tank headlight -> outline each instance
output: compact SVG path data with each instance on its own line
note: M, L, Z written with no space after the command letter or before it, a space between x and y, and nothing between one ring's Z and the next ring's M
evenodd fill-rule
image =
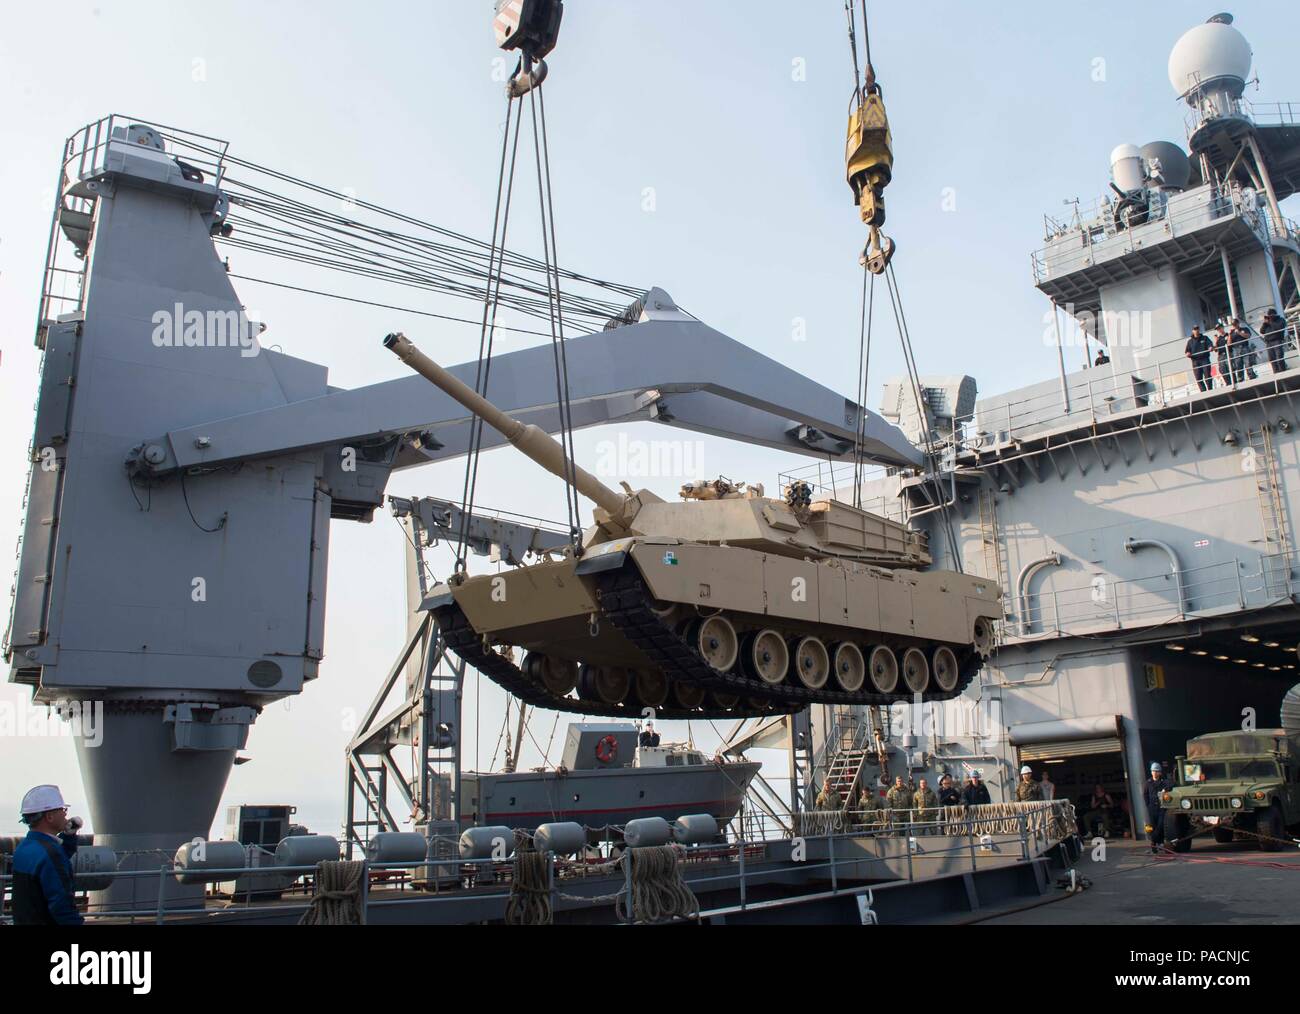
M1181 807L1186 810L1191 809L1192 803L1189 798L1185 798L1181 800Z
M1234 809L1242 807L1243 803L1242 799L1238 797L1233 797L1231 800L1231 805ZM1261 798L1262 794L1256 793L1257 798Z

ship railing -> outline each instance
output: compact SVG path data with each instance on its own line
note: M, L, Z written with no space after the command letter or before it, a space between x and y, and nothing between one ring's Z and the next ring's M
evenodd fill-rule
M790 484L797 481L806 483L811 489L815 498L832 498L851 503L854 480L852 460L837 461L819 461L783 471L778 474L777 489L770 494L779 499ZM901 502L894 496L865 499L860 505L863 510L899 523L906 522ZM885 477L888 470L882 466L867 464L862 473L861 482L866 484Z
M794 837L784 834L677 847L678 861L694 869L687 883L697 888L715 881L738 883L741 908L746 905L749 887L786 876L789 868L758 860L787 859L799 863L802 874L829 879L833 893L856 892L863 878L862 863L873 857L862 852L863 843L876 841L877 858L898 850L906 855L907 880L915 880L921 856L931 860L957 857L977 871L983 861L1029 860L1076 833L1078 823L1068 800L889 812L885 822L873 824L873 812L815 812L798 814ZM372 892L372 880L391 890L430 884L436 890L418 895L423 902L434 905L459 902L468 896L463 890L436 891L441 882L454 879L459 887L474 884L473 900L505 903L510 897L509 886L513 865L510 859L429 856L421 860L385 863L362 861L362 910L410 903L412 897L376 897ZM319 871L315 865L203 869L201 875L206 884L245 880L246 896L242 902L224 899L220 912L245 909L262 916L300 914L310 899L308 879ZM546 854L548 888L553 909L558 900L598 903L622 899L626 921L636 921L630 866L620 854L594 863L562 860ZM147 867L113 872L113 880L151 881L157 893L152 910L134 906L117 908L88 906L85 914L89 922L165 922L168 918L215 915L204 902L176 902L174 880L183 872L164 853L149 853L160 859L156 870ZM568 894L592 870L597 876L624 877L623 887L597 897ZM292 902L253 901L258 890L297 895ZM12 886L12 874L0 875L0 902ZM104 873L78 874L84 882L102 881ZM7 921L7 906L2 906L0 921ZM901 849L889 839L906 839ZM808 855L809 847L827 856Z
M1046 384L1040 392L1020 398L977 406L975 413L956 420L957 444L961 452L1000 453L1016 441L1072 421L1079 425L1094 426L1124 412L1160 409L1170 405L1192 402L1203 394L1227 390L1250 390L1300 368L1297 352L1298 324L1287 322L1282 345L1284 369L1274 374L1270 363L1267 346L1260 335L1253 333L1250 348L1233 360L1221 363L1216 352L1210 356L1209 392L1200 392L1192 364L1185 351L1188 336L1178 335L1151 342L1139 331L1136 341L1123 336L1123 343L1137 345L1135 366L1126 370L1112 362L1069 374L1064 386ZM1205 333L1213 340L1213 328Z
M85 126L67 139L64 156L64 172L65 186L102 174L109 169L108 156L110 145L127 143L122 138L114 137L114 130L121 129L125 133L129 127L138 125L152 128L163 138L167 155L203 171L206 182L219 186L224 176L228 142L206 135L169 126L146 119L116 114L111 114Z
M1146 222L1124 228L1116 227L1115 210L1120 200L1114 196L1102 196L1088 206L1078 208L1067 223L1045 215L1045 235L1048 245L1030 254L1036 286L1092 265L1095 257L1093 246L1126 234L1130 240L1126 250L1108 246L1107 257L1141 248L1144 224L1159 222L1164 225L1169 237L1178 235L1182 228L1198 229L1229 218L1241 218L1257 232L1263 227L1257 196L1247 195L1239 185L1233 183L1214 190L1206 202L1188 201L1157 206ZM1073 237L1077 237L1077 249L1072 252L1067 248Z
M1030 597L1027 591L1025 607L1009 614L1003 630L1004 640L1011 643L1045 637L1149 626L1190 618L1201 618L1267 607L1289 599L1295 588L1291 553L1261 554L1255 567L1237 557L1174 572L1169 564L1158 573L1133 579L1115 580L1106 575L1084 574L1073 586L1060 587L1055 583Z

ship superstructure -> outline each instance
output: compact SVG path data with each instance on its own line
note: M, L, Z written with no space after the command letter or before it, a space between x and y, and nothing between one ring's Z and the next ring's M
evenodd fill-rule
M1025 762L1081 806L1099 783L1116 798L1117 822L1139 836L1145 820L1139 790L1152 759L1170 764L1190 736L1251 721L1276 726L1283 694L1295 683L1298 622L1293 515L1300 505L1298 301L1300 233L1281 207L1300 185L1300 118L1291 104L1253 105L1243 97L1252 62L1249 44L1225 14L1182 35L1170 56L1170 78L1187 111L1187 150L1166 141L1114 149L1111 194L1067 223L1048 220L1047 244L1033 256L1034 283L1052 301L1062 362L1061 377L962 406L971 378L926 381L925 420L886 399L886 412L917 440L925 432L945 445L942 483L896 473L871 485L863 498L900 496L903 515L930 530L937 566L952 566L941 525L952 525L964 568L1006 588L1000 647L964 701L897 711L889 719L895 766L917 774L950 772L959 780L977 767L1006 795ZM829 770L841 748L862 751L868 720L861 714L830 711L814 716L814 769ZM1236 319L1246 337L1224 357L1212 351L1201 384L1187 345L1194 326L1212 340L1220 323L1228 333ZM1082 338L1088 366L1066 372L1065 359L1070 333Z

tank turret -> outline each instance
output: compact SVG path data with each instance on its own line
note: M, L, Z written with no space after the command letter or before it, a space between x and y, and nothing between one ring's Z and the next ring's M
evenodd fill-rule
M536 426L516 421L418 350L403 334L390 334L383 343L404 362L505 437L517 449L559 478L571 478L578 491L596 504L595 525L584 541L584 549L624 536L676 537L704 544L740 546L790 557L833 558L900 567L922 567L931 563L924 534L909 530L907 526L831 499L813 500L807 483L791 483L782 500L764 497L762 487L722 478L692 482L682 488L683 502L669 503L647 490L617 492L568 459L561 444Z
M886 704L901 700L952 698L963 692L993 647L1002 592L988 579L925 569L931 561L923 533L835 500L814 500L806 483L792 483L780 499L766 497L762 487L721 478L684 485L680 502L669 503L648 490L617 492L567 458L563 446L538 428L511 417L424 355L402 334L386 337L385 346L544 468L567 481L597 506L580 550L496 574L456 578L436 588L428 602L447 647L528 704L595 715L640 716L647 707L663 718L738 717L796 711L810 704Z

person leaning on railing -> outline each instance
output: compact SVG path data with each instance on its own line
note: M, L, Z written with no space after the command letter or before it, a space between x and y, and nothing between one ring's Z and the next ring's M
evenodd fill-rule
M1239 318L1233 318L1231 323L1230 342L1235 365L1234 369L1237 381L1241 382L1247 379L1258 379L1255 369L1257 356L1249 327L1243 324Z
M966 806L988 805L992 803L988 787L982 781L982 773L980 769L974 769L971 774L970 779L961 793L962 803Z
M909 786L905 785L902 776L896 776L894 784L886 794L886 802L890 811L890 821L895 825L908 822L914 792Z
M1216 328L1213 343L1213 347L1216 353L1218 375L1224 386L1233 386L1236 382L1236 377L1234 369L1230 337L1224 325L1220 323Z
M1273 373L1278 373L1287 369L1285 357L1286 331L1286 321L1276 313L1275 308L1270 307L1260 323L1260 332L1263 338Z
M1185 354L1191 361L1198 389L1203 392L1209 390L1212 384L1210 365L1210 356L1213 346L1208 338L1203 335L1199 326L1195 326L1185 346Z
M927 779L921 777L917 788L913 794L912 805L915 812L915 823L922 824L932 824L938 821L938 798L933 790L929 788ZM927 828L920 833L931 833Z
M864 785L861 790L858 808L861 822L869 829L879 829L887 823L888 815L882 799L874 787Z

